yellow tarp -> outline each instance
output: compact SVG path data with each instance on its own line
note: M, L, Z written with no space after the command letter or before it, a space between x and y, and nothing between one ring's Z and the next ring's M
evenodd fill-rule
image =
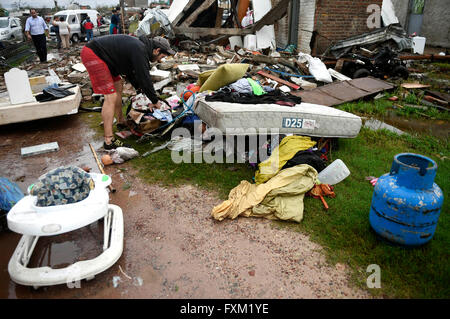
M216 69L207 71L200 74L197 84L201 86L199 92L208 91L206 90L216 91L224 86L228 85L242 78L245 74L250 64L225 64L220 66Z
M317 171L312 167L306 164L302 164L290 168L284 169L264 184L251 184L247 181L241 181L241 183L230 191L228 200L213 208L211 214L215 219L220 220L227 218L235 219L238 216L252 217L262 217L271 219L289 220L299 222L303 219L303 200L305 193L313 187L318 175Z
M294 157L297 152L302 150L306 150L314 146L317 142L311 141L310 137L298 136L286 136L281 142L273 151L271 155L268 159L264 161L259 164L259 168L255 174L255 180L256 184L260 184L265 182L271 178L280 171L287 161Z

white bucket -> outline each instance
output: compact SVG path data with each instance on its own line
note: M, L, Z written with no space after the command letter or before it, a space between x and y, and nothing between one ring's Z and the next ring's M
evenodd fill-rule
M257 39L256 35L250 34L249 34L244 37L244 48L245 48L249 50L256 50L256 45Z
M342 160L338 159L334 161L318 174L318 178L321 183L326 184L334 185L340 182L350 175L350 171L349 170L343 162Z
M421 37L417 36L412 38L413 49L413 53L423 54L424 52L425 45L426 41L426 38L425 37Z
M242 37L240 36L231 36L229 39L231 50L234 50L235 46L237 46L241 48L243 47Z

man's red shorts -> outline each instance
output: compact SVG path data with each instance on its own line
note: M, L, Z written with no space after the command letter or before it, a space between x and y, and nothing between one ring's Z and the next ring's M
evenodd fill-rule
M93 92L99 94L110 94L116 92L116 90L113 83L118 81L122 78L119 76L112 76L112 75L106 63L102 60L88 47L84 46L81 52L81 59L89 74L90 79L92 84Z

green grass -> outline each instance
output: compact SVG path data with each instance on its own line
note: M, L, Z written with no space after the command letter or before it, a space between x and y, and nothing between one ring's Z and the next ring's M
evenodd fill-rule
M339 158L343 160L352 173L349 177L335 186L336 199L326 198L330 208L326 213L320 200L305 197L304 219L300 224L283 222L273 222L274 227L281 227L309 234L312 240L322 245L328 260L332 265L338 262L347 264L351 270L351 282L360 288L369 290L375 297L398 298L448 298L450 294L450 262L449 258L450 234L449 200L445 199L434 238L427 244L414 250L389 245L376 238L369 225L369 213L373 190L372 184L365 180L365 176L380 176L389 171L394 155L404 152L411 152L428 156L437 162L438 169L435 181L443 190L444 196L448 197L450 186L450 146L448 141L425 135L404 135L400 136L385 130L376 131L363 128L356 139L339 139L339 150L333 150L331 156L333 160ZM184 184L193 184L204 189L217 191L221 199L226 199L230 190L239 184L241 180L251 181L255 171L247 164L192 164L186 163L176 164L172 161L170 151L166 149L146 156L134 159L130 162L139 172L139 176L148 183L161 183L166 186L174 186ZM388 108L388 101L378 100L373 103L366 102L348 103L346 109L357 113L380 112ZM381 289L367 289L366 280L369 275L366 271L369 264L378 264L381 269ZM163 143L163 140L155 140L137 145L135 137L127 140L142 154ZM86 113L82 115L101 136L103 130L98 124L101 120L100 113Z
M364 177L369 176L380 176L389 171L394 155L404 152L413 152L428 156L437 162L438 170L435 182L442 188L445 197L449 192L450 186L449 178L450 172L449 159L441 160L443 156L450 157L449 143L435 139L424 137L398 136L387 131L373 131L364 128L356 139L340 139L339 150L333 153L333 159L341 158L352 172L348 178L335 186L336 198L326 200L330 208L326 213L318 200L306 198L305 205L304 219L300 225L277 222L280 226L308 233L312 239L324 247L331 263L342 262L347 263L352 270L352 277L359 287L366 289L366 280L369 275L366 271L368 264L378 264L381 269L381 289L369 289L373 295L394 298L449 298L450 264L448 248L450 244L450 220L448 199L444 203L435 236L427 245L412 250L389 245L378 240L370 229L369 218L370 205L373 193L373 187Z

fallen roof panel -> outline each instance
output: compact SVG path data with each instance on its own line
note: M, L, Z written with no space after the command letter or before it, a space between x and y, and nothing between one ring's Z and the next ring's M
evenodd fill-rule
M371 77L367 77L365 78L360 78L349 81L343 81L331 83L311 90L294 91L290 93L302 97L302 102L315 104L319 104L328 106L332 106L356 100L366 96L374 94L381 91L392 89L395 87L394 86L384 81Z

